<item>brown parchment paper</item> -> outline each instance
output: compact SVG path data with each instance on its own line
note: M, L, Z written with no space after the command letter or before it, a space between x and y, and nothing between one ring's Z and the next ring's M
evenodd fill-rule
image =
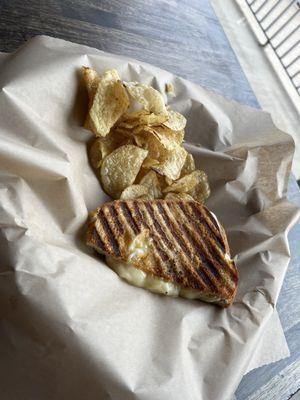
M12 55L0 58L0 247L1 261L0 290L1 302L0 347L1 399L32 400L83 399L144 400L179 399L230 400L249 364L275 306L289 260L287 233L298 217L297 208L286 201L285 194L294 148L292 138L276 128L267 114L227 100L155 67L86 47L47 37L36 37ZM79 82L78 70L83 64L101 71L115 67L124 80L136 80L152 85L164 93L165 82L173 82L176 96L165 96L166 102L187 117L186 147L195 157L197 166L207 172L211 184L212 194L207 204L224 225L240 276L237 298L232 307L225 310L196 301L163 297L131 286L119 279L84 243L85 224L88 212L107 200L87 159L86 145L92 135L81 127L86 110L86 94Z

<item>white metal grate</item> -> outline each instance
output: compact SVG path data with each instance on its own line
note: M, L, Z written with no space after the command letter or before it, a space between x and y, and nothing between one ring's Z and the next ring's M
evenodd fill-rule
M296 92L300 97L300 1L291 0L244 0L256 21L257 25L261 32L258 37L261 47L270 46L273 50Z

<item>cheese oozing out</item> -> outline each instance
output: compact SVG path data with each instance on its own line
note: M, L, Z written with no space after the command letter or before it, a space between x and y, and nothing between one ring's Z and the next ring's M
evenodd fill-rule
M135 286L147 289L152 292L165 295L176 297L180 296L189 299L199 299L216 302L221 301L219 297L206 295L202 292L195 289L191 289L185 288L171 282L164 281L164 280L151 274L149 274L135 267L131 261L139 258L145 256L150 249L149 249L151 241L146 234L142 232L142 233L136 236L129 246L128 250L129 252L128 262L118 260L108 255L106 257L106 261L109 267L115 271L122 279ZM227 261L231 260L229 255L226 252L225 257ZM217 222L219 224L217 217L213 215Z

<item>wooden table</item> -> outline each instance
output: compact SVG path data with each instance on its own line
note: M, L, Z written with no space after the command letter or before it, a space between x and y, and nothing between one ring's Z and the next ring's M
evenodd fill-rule
M244 75L219 22L207 0L92 0L51 0L45 1L31 0L0 0L0 51L12 52L27 39L38 34L45 34L88 45L110 52L126 55L158 66L188 79L229 98L259 108L257 101ZM255 370L244 377L236 393L237 400L254 399L287 399L300 388L300 302L299 297L300 275L300 222L289 235L292 258L278 303L278 310L291 352L291 357L276 363ZM290 180L288 195L290 200L300 205L300 191L293 176ZM271 380L272 386L271 390L266 386Z

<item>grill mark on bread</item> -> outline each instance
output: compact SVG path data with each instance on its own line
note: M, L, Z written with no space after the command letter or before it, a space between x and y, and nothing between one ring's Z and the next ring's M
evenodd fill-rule
M204 286L208 285L215 292L216 286L212 278L210 277L205 269L202 269L193 265L194 264L196 255L190 250L188 242L183 239L187 239L183 234L182 238L176 233L181 230L177 222L176 222L174 223L168 213L169 211L172 215L168 202L165 203L166 206L168 206L168 212L165 208L162 203L158 202L157 206L161 214L166 222L166 225L171 227L171 234L175 237L177 241L184 253L192 263L192 265L185 264L185 268L189 270L193 276L196 274L200 277L205 284ZM175 227L175 223L178 225Z
M143 228L141 227L143 227L149 231L150 238L152 239L154 245L154 249L158 252L153 251L153 255L155 259L159 260L160 268L163 273L164 269L164 264L168 262L169 261L169 257L167 253L163 250L157 239L156 235L150 230L150 227L143 217L143 216L138 206L145 202L142 202L132 201L133 209L136 216L134 219L140 230Z
M96 227L94 226L91 230L91 234L93 242L95 242L95 245L102 251L106 251L106 249L105 245L97 231Z
M189 204L191 207L193 213L196 218L201 221L204 226L213 236L218 245L222 250L222 251L226 251L225 246L219 233L219 229L217 232L213 229L211 229L211 227L207 222L207 221L200 210L199 210L193 202L189 202Z
M150 227L146 221L145 220L138 206L138 205L137 201L133 201L133 205L134 211L137 217L135 220L140 229L143 227L147 229L152 240L155 245L155 249L157 249L160 255L160 257L164 262L168 260L169 258L168 256L163 249L159 246L156 236L151 232ZM143 203L144 202L140 202L140 204Z
M158 233L159 233L166 245L172 247L172 243L171 242L168 238L157 220L156 220L154 212L152 206L148 203L146 203L145 206L147 211L151 218L155 228Z
M206 216L207 216L212 223L216 229L217 233L219 229L219 228L218 224L216 220L212 214L207 210L207 213L204 207L203 208L205 211Z
M221 276L218 270L214 265L210 258L211 257L207 257L207 251L201 238L195 238L192 234L188 228L186 224L181 224L182 228L193 244L196 251L197 251L197 255L200 259L203 266L207 268L214 278L220 279L222 277ZM205 255L202 255L204 251Z
M137 234L141 231L140 230L135 220L132 215L131 211L126 203L122 202L119 202L119 204L125 218L129 224L135 234Z
M120 257L121 255L119 244L114 235L107 221L107 217L105 215L103 211L103 209L100 209L98 213L98 221L100 222L103 229L110 244L112 249L115 253L117 257Z
M154 226L156 231L153 231L158 233L162 239L162 243L157 240L156 235L152 235L156 238L155 241L155 248L160 254L164 262L165 262L164 267L164 271L168 270L168 275L172 277L176 282L178 278L178 274L180 270L177 265L178 261L184 262L182 259L181 254L176 252L175 257L174 256L174 252L171 250L174 246L162 228L159 222L156 218L152 205L149 202L143 203L145 213L145 217L150 219ZM163 245L166 250L161 249Z
M166 225L169 229L171 233L171 234L176 240L176 241L184 252L190 259L191 256L191 252L188 246L183 239L179 236L177 232L178 230L175 226L173 222L167 214L165 209L161 203L157 201L156 206L160 214L164 220Z
M206 241L202 241L203 243L203 251L208 257L211 260L210 265L211 267L216 268L214 265L215 263L219 269L216 269L220 276L223 281L224 287L226 286L231 292L234 285L231 278L229 279L228 273L235 281L237 278L237 273L231 270L232 263L224 260L219 254L220 250L216 244L211 240L208 231L208 236L206 237ZM198 224L196 223L192 213L189 212L189 208L187 205L186 211L186 215L190 223L192 224L199 235L199 239L207 234L204 224ZM226 269L224 266L225 263Z
M217 257L222 264L224 260L223 257L225 249L225 246L223 242L220 242L220 240L214 233L214 232L206 221L204 216L202 215L202 211L199 210L193 202L188 202L185 206L182 202L178 205L186 215L190 222L192 222L195 227L198 231L201 230L203 236L207 239L210 249L212 249L212 253ZM196 224L194 220L202 222L200 224ZM202 210L205 207L201 206ZM221 252L221 257L220 255Z
M227 240L226 234L223 227L220 225L210 211L204 206L203 205L202 210L202 211L207 220L208 225L219 239L221 243L221 248L223 252L229 253L230 251L229 246Z
M136 215L135 221L138 226L138 227L140 230L143 225L146 229L150 230L150 229L146 221L145 222L138 206L138 202L137 201L133 201L133 206L134 212Z
M114 223L117 228L118 231L120 235L124 234L124 228L122 223L120 222L118 214L113 204L109 204L107 208L108 208L109 212Z
M177 256L174 262L174 268L176 265L176 281L182 283L185 279L185 286L191 286L196 289L204 288L204 290L207 286L211 286L210 282L205 274L203 274L201 270L200 274L195 270L193 265L194 259L188 245L184 244L180 237L178 241L177 229L168 216L163 208L161 208L161 201L155 202L157 211L157 215L161 218L164 225L169 232L171 237L175 238L175 244L177 244L178 251ZM178 267L176 262L177 260L179 265ZM192 265L190 265L190 261L192 261ZM198 280L201 278L201 281Z
M226 268L225 272L230 275L231 280L235 283L237 283L237 274L236 269L232 261L224 261L224 257L225 257L224 253L229 255L229 247L227 241L226 236L223 239L223 235L227 235L226 234L222 226L220 226L218 233L222 239L222 248L219 247L220 242L215 243L212 237L208 236L207 244L220 265L221 265L221 269L224 274L224 262L227 268ZM208 211L205 206L201 206L206 215L210 215L209 209ZM192 222L194 223L194 219L192 218ZM193 205L194 209L195 207L194 203ZM211 218L214 219L212 215ZM200 227L202 226L200 223ZM198 229L198 227L195 228Z
M200 237L196 238L185 223L180 226L194 246L194 250L196 250L196 255L200 262L200 265L195 266L197 273L200 273L201 269L202 268L206 275L210 280L210 281L214 286L214 292L217 293L221 291L226 293L228 290L224 277L220 274L218 270L214 264L214 259L212 259L205 246L205 243ZM220 283L224 285L221 289ZM222 269L222 264L218 266Z

